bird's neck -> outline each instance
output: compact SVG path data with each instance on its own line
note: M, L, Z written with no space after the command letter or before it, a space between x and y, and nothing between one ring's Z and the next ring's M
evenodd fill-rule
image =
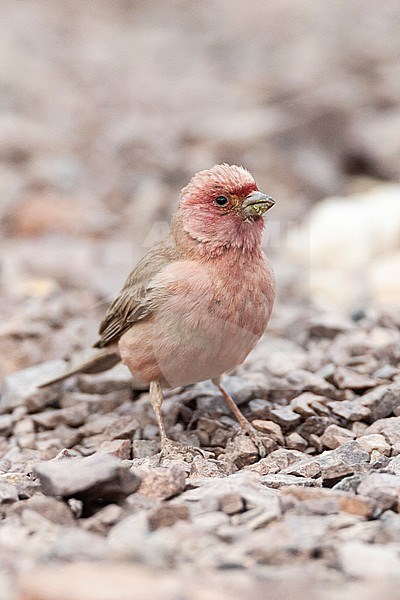
M237 255L261 253L261 244L264 222L262 218L247 223L243 220L220 222L216 228L214 223L206 224L192 220L185 222L184 215L178 211L173 217L171 225L171 234L178 250L189 258L200 257L207 260L220 257L228 253Z

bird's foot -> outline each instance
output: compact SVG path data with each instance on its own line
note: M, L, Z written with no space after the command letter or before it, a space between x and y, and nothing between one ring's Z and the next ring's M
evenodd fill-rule
M182 445L166 437L161 443L160 462L166 459L178 459L190 463L193 461L196 456L200 456L205 459L213 457L212 453L205 451L198 447L186 445Z
M265 439L265 436L261 436L259 432L255 429L249 421L240 424L243 432L249 436L253 443L256 447L260 458L265 458L267 454L267 450L264 444L263 439Z

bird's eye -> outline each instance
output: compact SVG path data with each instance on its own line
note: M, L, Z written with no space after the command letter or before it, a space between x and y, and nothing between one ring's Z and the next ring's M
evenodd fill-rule
M227 205L229 201L227 197L221 195L221 196L216 197L214 201L218 206L223 207Z

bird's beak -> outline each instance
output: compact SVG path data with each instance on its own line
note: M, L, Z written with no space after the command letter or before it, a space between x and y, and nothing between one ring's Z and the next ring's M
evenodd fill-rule
M241 205L241 209L246 217L256 217L261 216L275 204L275 201L271 197L264 194L258 191L254 191L245 198Z

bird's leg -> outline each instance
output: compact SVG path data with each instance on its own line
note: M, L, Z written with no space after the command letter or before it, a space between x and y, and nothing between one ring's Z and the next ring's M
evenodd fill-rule
M150 394L150 402L155 413L156 419L160 434L161 448L161 457L175 457L179 456L184 458L191 454L191 459L193 459L193 455L199 454L206 458L206 455L212 456L212 454L203 452L200 448L182 446L178 443L170 439L167 435L161 409L163 398L162 388L159 383L155 381L151 381L149 390Z
M262 458L266 456L266 449L259 434L256 430L240 410L230 395L221 383L220 378L216 378L211 380L218 388L239 423L240 427L247 433L257 448L260 456Z
M163 396L162 389L159 383L155 381L151 381L149 390L150 394L150 402L153 408L155 415L160 434L161 445L161 449L169 445L170 445L171 441L168 437L166 431L161 409L162 404L163 400Z

